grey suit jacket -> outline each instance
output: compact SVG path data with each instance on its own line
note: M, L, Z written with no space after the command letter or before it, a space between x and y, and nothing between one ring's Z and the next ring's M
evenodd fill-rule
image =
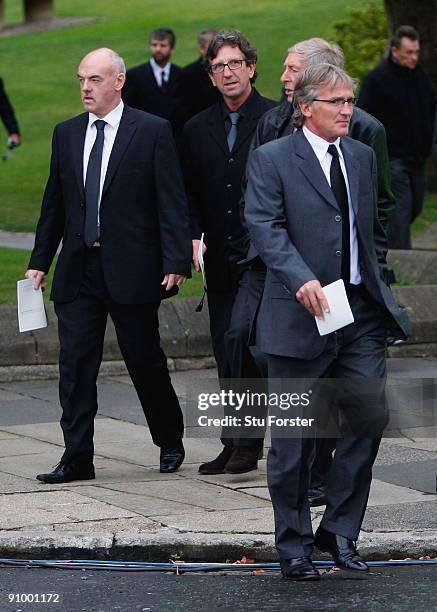
M339 208L318 160L302 131L300 130L290 136L267 143L252 152L248 162L245 217L253 243L268 269L265 288L257 319L257 346L266 353L312 360L323 351L329 336L319 336L314 318L295 298L297 290L309 280L318 279L323 286L341 278L341 248L342 234ZM408 333L408 324L403 318L387 285L383 282L385 265L386 237L377 217L377 180L375 155L371 148L347 136L340 140L348 176L352 204L356 219L359 249L359 262L362 281L372 296L381 306L397 336L404 339Z

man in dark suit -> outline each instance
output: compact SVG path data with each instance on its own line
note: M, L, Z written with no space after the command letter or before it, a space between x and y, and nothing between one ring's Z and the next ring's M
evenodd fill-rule
M217 34L208 47L207 56L210 78L222 97L220 101L191 119L185 126L182 136L182 164L190 210L194 266L199 270L197 254L201 233L205 234L205 263L212 342L220 379L228 379L234 376L225 350L224 337L228 329L239 280L235 262L230 261L233 247L243 232L239 210L242 181L251 140L258 120L275 102L261 97L252 85L256 77L256 51L239 31L224 31ZM223 436L224 449L216 459L200 466L199 471L205 474L223 473L229 461L233 460L232 472L244 472L255 469L262 444L258 439L247 439L241 449L234 448L233 441ZM256 367L252 359L246 370ZM242 306L241 311L243 317L246 311ZM240 295L243 303L246 296Z
M179 101L177 93L181 69L170 61L175 49L175 35L172 29L166 28L160 28L150 32L150 51L151 57L149 61L127 70L125 83L122 94L124 102L130 106L150 113L171 121L175 133L180 130L180 118Z
M295 125L300 128L293 135L265 144L254 151L249 158L245 216L253 243L267 267L266 283L257 320L257 346L267 354L269 378L274 392L286 380L329 378L346 380L355 384L364 378L367 390L372 389L371 398L348 393L341 401L342 425L350 428L345 436L337 440L334 459L328 475L326 509L315 537L312 532L308 498L309 468L314 451L314 432L304 433L304 429L272 430L272 444L268 459L268 482L275 515L276 543L284 579L313 580L320 578L311 561L313 545L331 554L339 567L359 573L369 570L355 548L366 506L371 482L371 472L387 417L384 397L386 332L389 325L399 337L405 338L408 329L384 279L386 237L377 216L377 183L375 154L368 146L347 137L353 104L353 80L340 68L325 63L305 70L297 81L293 97ZM342 278L355 322L327 335L319 335L315 321L330 310L322 287Z
M205 68L204 63L208 47L213 37L218 33L214 28L201 31L198 37L198 41L200 56L197 60L186 66L182 70L179 83L179 97L183 107L184 117L184 121L188 121L192 117L220 100L220 92L213 84Z
M9 135L9 143L13 146L18 146L21 140L18 123L12 106L5 91L3 80L0 77L0 117Z
M344 54L339 46L320 38L311 38L297 43L290 47L284 62L284 68L281 78L286 98L280 105L267 112L258 123L250 149L254 149L272 140L291 134L294 130L292 122L294 88L296 81L305 68L323 63L328 63L343 68L344 64ZM394 199L390 186L390 169L387 144L384 126L374 117L356 106L349 123L349 136L371 147L375 151L378 173L378 217L383 229L387 230L388 222L394 211ZM309 490L310 506L324 505L326 501L324 492L326 479L332 460L332 454L336 441L328 437L317 440L316 452L311 472L311 482ZM251 310L249 320L252 321L262 296L265 277L265 267L252 245L248 245L247 265L251 266L247 273ZM248 343L250 331L250 327L226 338L234 354L243 354L243 349L238 347Z
M34 279L35 289L42 285L62 238L62 245L54 275L51 295L58 319L60 347L60 395L65 451L59 464L53 472L36 476L45 483L58 483L94 478L93 453L93 433L97 404L96 381L102 357L104 335L108 312L114 323L121 352L137 392L148 423L153 441L161 449L160 468L161 472L174 472L183 461L183 421L179 403L171 383L158 332L158 309L161 298L176 285L183 283L190 272L191 249L187 208L177 157L168 122L124 105L120 96L126 75L123 60L111 49L98 49L85 56L77 70L81 94L86 112L57 126L54 132L50 174L44 195L34 246L26 276Z

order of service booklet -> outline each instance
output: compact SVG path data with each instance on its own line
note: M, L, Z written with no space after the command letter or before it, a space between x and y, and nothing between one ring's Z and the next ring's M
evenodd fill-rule
M17 305L18 313L19 331L22 332L43 328L47 326L47 320L41 288L37 290L33 290L33 279L17 280Z
M330 311L327 313L323 313L323 319L315 318L319 333L322 336L333 332L355 321L349 304L343 280L340 279L322 288L328 302Z

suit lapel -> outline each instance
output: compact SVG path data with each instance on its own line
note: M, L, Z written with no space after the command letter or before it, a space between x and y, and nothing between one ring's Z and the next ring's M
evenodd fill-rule
M84 189L83 156L85 140L89 117L89 113L85 113L78 118L78 126L73 129L72 136L72 155L76 179L81 199L84 197Z
M359 178L360 166L349 147L347 141L341 138L341 150L342 150L346 168L349 186L351 201L355 214L358 214L359 188Z
M146 80L158 91L160 91L160 89L154 75L154 73L151 65L149 61L145 65L145 72Z
M302 131L298 130L291 136L296 155L301 158L300 169L310 183L327 202L334 207L339 210L338 204L331 189L317 157Z
M220 147L226 156L229 156L229 151L224 124L221 105L219 102L210 109L208 121L209 131L210 135Z
M102 200L108 188L119 165L126 149L130 142L132 137L136 130L136 122L134 116L130 108L125 105L117 133L110 156L102 192L101 200Z

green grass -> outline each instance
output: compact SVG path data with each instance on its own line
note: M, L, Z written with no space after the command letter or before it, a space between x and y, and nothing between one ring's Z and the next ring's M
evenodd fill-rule
M412 225L412 233L416 234L427 229L431 224L437 222L437 193L428 193L425 198L423 211L420 216L416 219Z
M2 272L0 276L0 304L12 304L16 303L16 284L17 280L23 279L29 261L30 251L4 248L0 248L0 265Z
M23 279L28 263L30 255L30 251L26 250L3 248L0 247L0 268L2 272L0 276L0 304L16 304L16 284L17 280ZM188 280L185 284L181 286L179 293L175 299L181 297L202 296L203 290L201 275L193 270L193 278ZM49 298L51 280L54 268L54 263L48 276L48 281L44 297L47 301Z
M15 231L33 231L38 216L41 197L48 170L51 135L55 123L82 112L76 76L77 66L82 56L88 51L99 46L109 46L121 53L128 67L147 60L147 32L161 25L169 25L175 29L177 36L177 50L173 61L183 66L197 57L196 40L197 32L207 27L229 28L234 27L241 29L258 49L259 55L257 87L263 94L277 99L280 91L279 77L286 49L296 41L313 36L332 38L331 24L343 14L346 8L363 4L357 0L241 0L237 5L221 0L215 2L179 0L163 3L147 0L131 0L121 3L117 0L57 0L56 5L57 15L61 17L97 16L98 20L91 24L54 31L39 32L0 39L1 73L21 125L23 144L15 153L12 160L0 164L0 228ZM6 0L6 21L15 22L22 18L22 0ZM0 144L4 143L4 134L0 132Z

